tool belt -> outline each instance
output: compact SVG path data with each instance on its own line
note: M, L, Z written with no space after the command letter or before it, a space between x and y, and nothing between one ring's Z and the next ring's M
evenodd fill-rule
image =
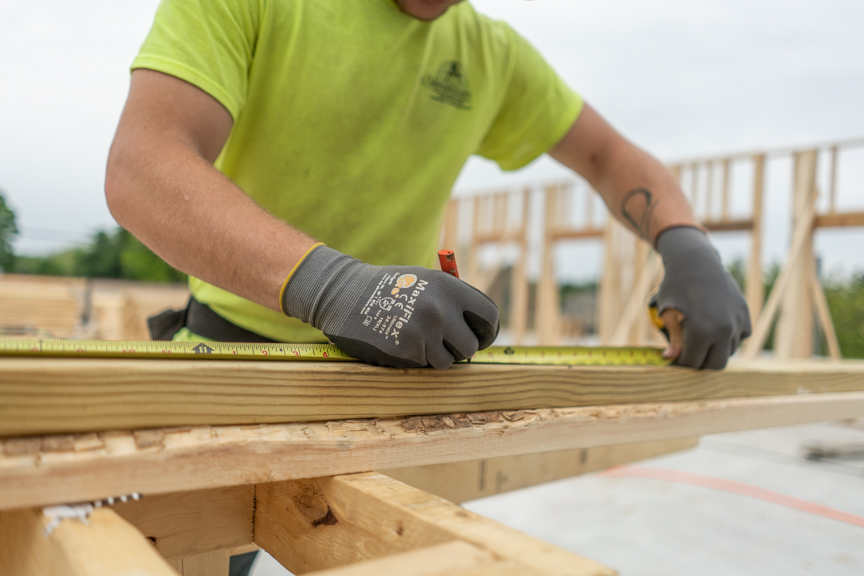
M167 310L146 320L153 341L170 341L176 333L185 327L194 334L216 341L228 342L272 343L276 341L238 326L216 313L208 306L198 301L191 295L186 308L182 310Z

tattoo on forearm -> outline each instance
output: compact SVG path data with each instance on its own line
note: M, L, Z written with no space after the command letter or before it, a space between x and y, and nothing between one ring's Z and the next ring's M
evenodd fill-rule
M621 213L624 219L629 222L640 237L645 240L650 242L649 231L650 222L654 211L660 201L655 201L651 192L644 188L637 188L627 193L621 203Z

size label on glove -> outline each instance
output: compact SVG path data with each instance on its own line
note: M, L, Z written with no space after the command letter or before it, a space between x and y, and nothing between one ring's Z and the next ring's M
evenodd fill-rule
M384 275L375 286L361 310L360 314L364 316L363 325L380 334L387 340L391 339L395 345L400 345L399 336L403 328L407 326L416 310L418 303L423 297L428 281L420 279L414 274L401 274L397 272Z

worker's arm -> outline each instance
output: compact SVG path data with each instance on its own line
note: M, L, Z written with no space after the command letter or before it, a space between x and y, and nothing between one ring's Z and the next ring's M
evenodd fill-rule
M490 299L464 282L440 271L416 267L382 267L366 264L325 246L266 212L213 166L232 128L232 117L219 102L200 89L174 77L149 70L133 71L131 89L109 157L106 181L106 197L114 218L172 266L245 298L313 324L347 352L372 364L401 367L433 366L441 369L490 345L498 333L498 309Z
M670 344L665 356L677 359L677 363L690 367L722 368L741 340L750 334L749 314L744 300L697 221L674 176L658 161L625 139L587 104L566 137L549 153L552 157L582 175L602 197L613 216L658 250L663 258L666 271L658 296L660 312L670 332Z
M291 269L316 241L266 212L213 166L232 128L232 117L219 102L198 88L174 77L146 69L133 70L130 92L109 155L106 178L106 198L112 214L117 221L175 268L255 302L278 311L280 288Z
M653 246L659 233L673 226L689 226L701 228L674 177L660 162L628 141L615 130L589 105L585 104L583 111L563 140L550 153L551 157L583 176L602 197L613 216Z

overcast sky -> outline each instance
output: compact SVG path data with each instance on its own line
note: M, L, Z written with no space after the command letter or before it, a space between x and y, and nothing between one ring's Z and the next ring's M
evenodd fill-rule
M864 33L864 3L859 0L668 0L474 0L477 10L507 21L532 42L568 82L629 138L664 160L731 151L801 144L864 136ZM0 3L0 185L17 212L23 233L17 244L20 252L43 253L81 242L95 229L115 225L102 199L106 155L128 88L128 68L151 24L158 0L32 0ZM459 191L559 177L567 173L544 159L517 173L503 174L487 161L471 160L456 186ZM788 190L780 185L789 167L778 166L769 178L767 262L780 258L788 242ZM864 232L821 232L816 245L828 268L864 269ZM849 178L863 168L864 153L843 158L842 206L864 210L864 190L859 179ZM567 259L585 259L573 276L589 277L597 272L597 248L565 250ZM746 252L746 236L716 238L727 261Z

